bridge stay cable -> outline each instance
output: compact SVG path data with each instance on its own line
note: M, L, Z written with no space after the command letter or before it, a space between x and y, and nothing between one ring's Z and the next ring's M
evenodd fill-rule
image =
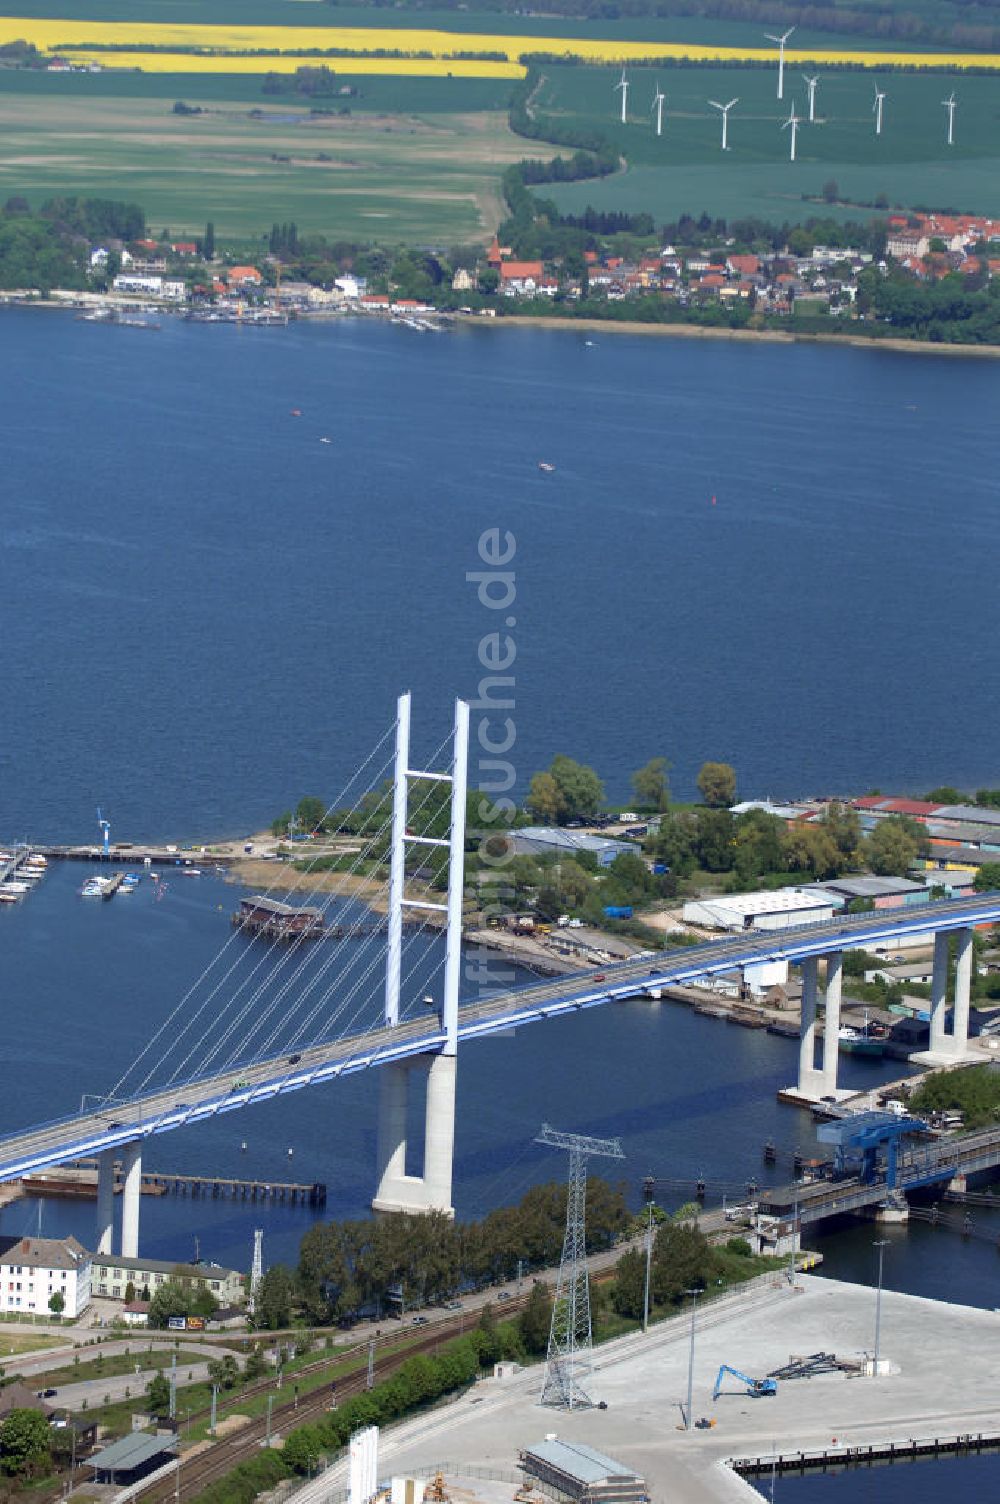
M277 1006L308 966L313 957L311 940L305 934L297 936L287 947L278 942L255 948L256 962L224 1005L223 1012L208 1023L197 1040L190 1045L187 1053L175 1068L169 1079L171 1083L180 1076L188 1064L203 1051L202 1065L205 1069L214 1062L234 1032L252 1012L253 1008L274 984L283 970L287 971L292 962L296 963L281 985L271 1007ZM222 1035L209 1047L213 1031L221 1027L226 1011L234 1009L241 996L261 972L262 978L231 1019ZM345 876L353 876L376 845L385 828L384 824L372 836L366 846L362 847ZM324 918L338 895L331 891L319 907L320 915ZM258 1027L262 1027L267 1014L262 1014L258 1020Z
M239 939L236 929L189 986L172 1009L106 1095L105 1101L121 1098L127 1081L143 1060L152 1052L215 967L219 964L227 952ZM326 817L342 806L349 792L379 754L385 744L393 736L394 726L390 724L326 810ZM287 892L293 894L302 888L317 858ZM154 1071L150 1071L132 1095L138 1096L148 1086ZM245 949L238 951L237 965L245 957ZM266 896L273 896L273 887L266 890ZM381 766L386 770L391 762L391 758ZM226 976L231 974L232 966Z
M428 934L432 936L439 934L437 928L432 922L429 913L420 921L415 930L411 930L402 942L401 958L417 948L418 943ZM300 1042L329 997L331 989L329 987L299 1025L296 1032L296 1041ZM424 797L411 811L411 821L424 808L432 792L429 787ZM364 980L368 979L376 967L382 968L383 956L380 950L376 955L374 963L368 967L364 975ZM383 1021L377 1018L369 1027L368 1032L384 1027ZM433 967L431 976L435 976L444 964L444 960ZM351 992L347 1001L352 1001L358 990L357 985ZM364 942L362 949L366 949L372 937ZM424 983L424 991L431 980L429 976ZM352 1023L357 1019L358 1009L352 1017Z
M310 942L301 936L283 952L276 966L272 964L274 947L267 947L226 1006L232 1013L221 1034L217 1033L226 1014L212 1020L194 1041L188 1043L187 1052L175 1066L166 1084L176 1083L195 1058L199 1060L202 1075L213 1065L215 1074L265 1054L269 1045L293 1030L294 1010L272 1025L270 1035L250 1056L247 1046L261 1033L301 978L313 967L313 973L295 1005L299 1007L314 993L324 975L342 960L332 947L322 965L314 966L315 954ZM348 926L348 937L352 942L340 980L358 966L365 951L378 939L378 927L354 945L353 936L370 915L369 901L353 899L348 904L364 905L365 919L358 916ZM344 875L348 878L355 875L384 837L391 822L391 813L362 846ZM240 1039L224 1065L217 1064L224 1049L271 988L275 991L266 1007L261 1010L250 1033ZM239 1009L236 1003L260 971L265 974ZM337 979L309 1014L310 1022L318 1014L336 986ZM332 891L319 908L322 915L343 896ZM429 786L412 812L415 817L429 800L434 786ZM381 884L373 898L384 897L385 884ZM301 1025L294 1030L297 1040L305 1033ZM344 1003L349 1003L358 990L356 986ZM334 1019L344 1013L343 1005L336 1010ZM278 980L282 969L286 973L283 982ZM433 756L440 756L444 741Z
M345 977L349 974L352 965L360 959L375 941L382 938L382 926L374 926L368 935L362 937L359 944L353 949L351 960L344 972ZM299 1023L296 1030L297 1039L305 1038L305 1030L310 1026L321 1011L332 990L327 988L318 1001ZM331 956L317 971L303 995L303 1000L310 995L329 969L335 958ZM369 915L376 906L372 900L378 900L387 896L388 885L384 880L375 893L362 901ZM434 792L429 786L423 797L411 813L415 817L425 807ZM280 1034L280 1024L260 1046L260 1052L266 1054L271 1044ZM410 944L416 940L426 927L421 923L416 934L409 937ZM391 816L378 833L380 838L391 824ZM380 965L383 955L379 949L377 958Z
M343 982L365 953L380 937L380 927L376 925L350 949L348 964L338 973L297 1029L297 1038L303 1037L305 1029L322 1010L337 985ZM283 1033L288 1034L293 1013L282 1016L266 1038L258 1046L253 1056L247 1057L247 1039L242 1040L230 1057L230 1064L247 1063L267 1055ZM250 1039L259 1034L314 958L308 952L292 976L287 976L260 1016ZM229 1026L224 1036L212 1049L211 1058L216 1058L219 1050L245 1019L273 979L272 975L267 977ZM322 979L341 958L332 948L323 963L317 966L296 1003L297 1008L312 994ZM370 916L372 899L377 900L385 895L386 885L383 881L374 894L359 902ZM369 842L366 850L376 849L390 822L386 820ZM348 1005L370 972L370 967L345 1001ZM413 812L415 816L428 801L432 792L429 788ZM355 931L369 922L367 917L359 918L352 927ZM347 875L351 874L366 857L361 852ZM342 1004L334 1013L334 1019L344 1011ZM376 954L376 964L381 964L381 954ZM347 938L354 938L349 928Z

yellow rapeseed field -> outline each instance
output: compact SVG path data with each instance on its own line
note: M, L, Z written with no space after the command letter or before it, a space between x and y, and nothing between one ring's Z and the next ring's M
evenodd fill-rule
M318 58L312 55L288 55L265 57L211 55L165 52L107 52L72 47L60 49L59 55L77 63L94 63L106 68L138 68L150 73L193 74L216 73L239 74L291 73L301 67L315 67L325 63L349 74L373 74L467 78L522 78L527 70L517 63L485 60L452 60L441 58L386 58L367 56L344 58Z
M110 66L140 66L151 71L168 70L155 54L142 53L142 48L202 48L211 55L169 54L169 71L256 72L318 63L318 59L300 56L303 50L337 47L360 53L386 50L430 53L432 59L370 59L371 63L396 61L406 66L378 71L459 73L458 61L439 71L425 66L432 60L444 61L457 50L503 53L509 64L483 62L481 76L518 76L518 72L486 72L515 65L522 54L543 52L577 56L594 62L621 63L644 58L674 58L705 62L761 61L775 56L775 49L473 33L404 28L241 26L174 23L106 22L0 17L0 43L23 39L47 53L72 51L81 57L89 44L135 47L135 53L102 54L99 60ZM786 59L791 66L814 62L871 68L887 66L1000 69L1000 54L909 53L901 51L854 51L836 48L787 50ZM266 50L291 54L286 60L243 58L226 54ZM351 71L376 71L374 67L362 69L360 57ZM467 74L470 64L463 64L460 71Z

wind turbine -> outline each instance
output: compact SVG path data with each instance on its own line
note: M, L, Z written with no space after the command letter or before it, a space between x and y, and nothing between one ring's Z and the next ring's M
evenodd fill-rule
M803 78L807 85L808 91L808 119L811 124L815 119L815 97L816 89L819 79L818 75L811 77L803 75Z
M789 117L783 122L782 129L791 127L790 150L790 159L793 163L796 159L796 144L797 128L802 121L802 117L798 117L795 112L794 100L793 100Z
M615 91L621 90L622 99L621 102L621 119L622 123L627 123L627 98L629 86L624 66L623 67L621 79L614 87Z
M957 103L953 90L948 99L942 102L943 107L948 111L948 119L947 142L949 146L953 146L953 132L954 114Z
M765 34L766 38L779 45L779 66L777 92L777 96L779 100L783 99L784 45L796 27L792 26L782 35Z
M875 115L875 132L876 136L880 136L882 132L883 104L885 97L884 91L879 91L876 84L875 93L875 98L873 106L873 111Z
M660 90L657 81L656 90L652 106L652 110L656 112L656 133L658 137L662 135L662 121L663 105L665 101L665 96Z
M724 151L728 149L727 138L728 116L729 110L739 101L737 96L724 105L719 102L713 100L709 100L710 105L721 111L722 117L722 130L721 149Z

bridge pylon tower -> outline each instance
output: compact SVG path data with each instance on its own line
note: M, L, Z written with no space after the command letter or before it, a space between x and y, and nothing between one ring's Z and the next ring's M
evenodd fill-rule
M454 1215L451 1205L461 956L468 751L469 705L464 700L456 700L449 771L410 769L410 692L398 698L389 888L384 1022L389 1028L399 1025L403 921L407 910L438 911L446 916L446 948L440 1020L441 1040L432 1054L384 1066L380 1073L378 1129L378 1188L372 1204L374 1210L423 1213L438 1209ZM447 903L443 904L405 896L406 853L409 847L442 848L448 851ZM448 837L433 837L408 829L411 784L430 781L451 785ZM423 1175L406 1173L408 1097L414 1071L426 1070L426 1095Z
M619 1138L604 1140L560 1131L545 1123L535 1142L569 1151L569 1167L566 1228L552 1316L545 1371L540 1403L567 1409L587 1408L592 1404L584 1382L591 1371L592 1334L588 1267L586 1259L585 1220L587 1162L590 1157L624 1158Z

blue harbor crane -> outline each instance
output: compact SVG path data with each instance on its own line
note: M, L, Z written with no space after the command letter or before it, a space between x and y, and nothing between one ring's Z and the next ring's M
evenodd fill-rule
M102 817L101 807L97 808L97 816L98 824L102 832L103 844L103 855L108 860L110 856L110 822Z

